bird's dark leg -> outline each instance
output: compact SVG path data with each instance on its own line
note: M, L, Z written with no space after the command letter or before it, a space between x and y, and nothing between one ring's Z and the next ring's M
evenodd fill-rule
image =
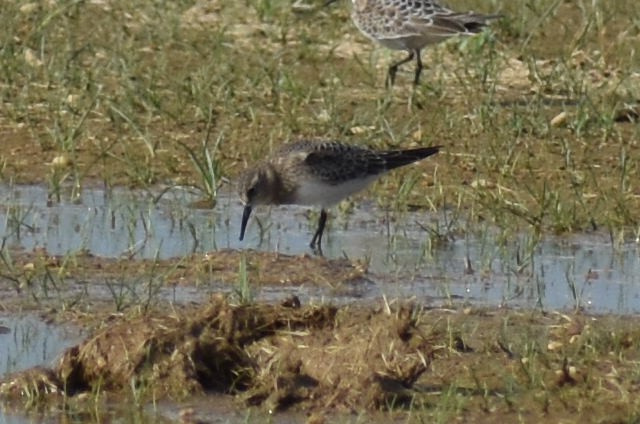
M317 229L314 235L310 244L311 249L316 253L322 256L322 252L321 241L327 218L327 213L323 208L321 211Z
M423 67L423 65L421 59L421 55L420 50L415 50L416 60L416 67L414 81L414 85L418 85L419 83L420 77Z
M405 63L409 62L413 59L415 55L415 51L409 51L409 56L402 60L391 65L388 69L387 79L385 84L387 88L394 85L395 79L396 74L399 66Z

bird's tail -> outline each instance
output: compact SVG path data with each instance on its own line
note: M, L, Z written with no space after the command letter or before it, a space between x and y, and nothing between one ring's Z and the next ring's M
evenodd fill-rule
M474 34L480 32L493 20L500 19L505 15L497 14L486 15L478 13L470 12L468 13L463 13L457 14L456 19L465 29L469 33Z
M392 150L381 152L380 155L384 162L384 167L389 170L413 163L438 153L442 146L434 146L430 147L426 147L403 150Z

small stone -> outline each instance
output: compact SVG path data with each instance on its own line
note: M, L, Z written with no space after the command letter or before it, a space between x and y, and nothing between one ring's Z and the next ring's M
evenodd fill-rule
M350 128L350 133L354 135L359 135L367 133L375 130L375 126L355 126Z
M553 127L559 127L565 124L567 120L569 114L565 111L563 111L550 120L550 125Z
M24 14L30 14L38 9L38 4L37 2L34 2L30 3L26 3L22 5L19 9L20 12Z
M71 161L69 157L65 154L61 154L53 158L51 162L51 166L55 168L65 168L71 165Z
M24 54L25 62L29 65L33 67L41 67L43 63L42 62L37 56L36 52L33 50L28 48L24 50Z
M555 351L561 349L564 345L563 343L556 341L552 341L548 343L547 349L550 351Z

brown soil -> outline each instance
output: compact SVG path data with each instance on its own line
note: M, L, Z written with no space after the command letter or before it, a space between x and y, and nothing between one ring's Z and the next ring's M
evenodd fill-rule
M294 256L270 252L222 250L186 256L178 259L150 260L124 258L118 259L99 257L85 252L63 257L48 254L44 248L32 251L11 251L9 266L0 271L0 277L8 283L0 289L0 308L8 313L31 308L42 309L42 302L49 295L41 292L41 282L55 287L57 292L71 298L74 292L85 290L89 286L93 286L104 293L106 281L115 281L127 287L139 286L141 281L161 280L161 287L187 285L194 286L220 284L226 286L238 284L240 277L240 264L244 260L246 264L246 277L251 287L269 286L274 287L308 286L340 291L343 287L357 285L367 280L367 268L365 263L343 259L330 260L326 258L305 254ZM85 299L88 303L87 308L94 310L101 299ZM74 320L73 314L82 314L78 304L68 312ZM54 311L51 319L55 319L59 311ZM89 324L83 316L80 324ZM33 296L23 296L24 291L30 292ZM90 322L101 317L89 317Z
M304 254L295 256L280 254L275 252L245 251L222 249L202 255L198 254L183 257L178 260L172 259L161 260L157 259L115 259L99 257L90 254L76 255L68 262L64 257L48 255L46 251L25 252L16 257L16 265L31 268L35 271L46 267L49 272L63 272L69 275L83 275L93 280L150 272L152 268L169 283L178 284L193 284L203 280L208 276L215 275L214 282L233 283L239 280L239 265L242 259L246 260L247 277L252 284L271 286L277 285L296 286L305 284L320 285L331 285L362 281L365 277L367 267L363 264L342 259L330 260L323 257Z

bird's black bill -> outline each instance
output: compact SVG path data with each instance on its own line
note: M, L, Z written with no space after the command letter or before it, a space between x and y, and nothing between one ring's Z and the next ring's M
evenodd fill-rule
M251 206L246 206L244 207L241 225L241 228L239 240L242 241L244 237L246 227L252 210Z

